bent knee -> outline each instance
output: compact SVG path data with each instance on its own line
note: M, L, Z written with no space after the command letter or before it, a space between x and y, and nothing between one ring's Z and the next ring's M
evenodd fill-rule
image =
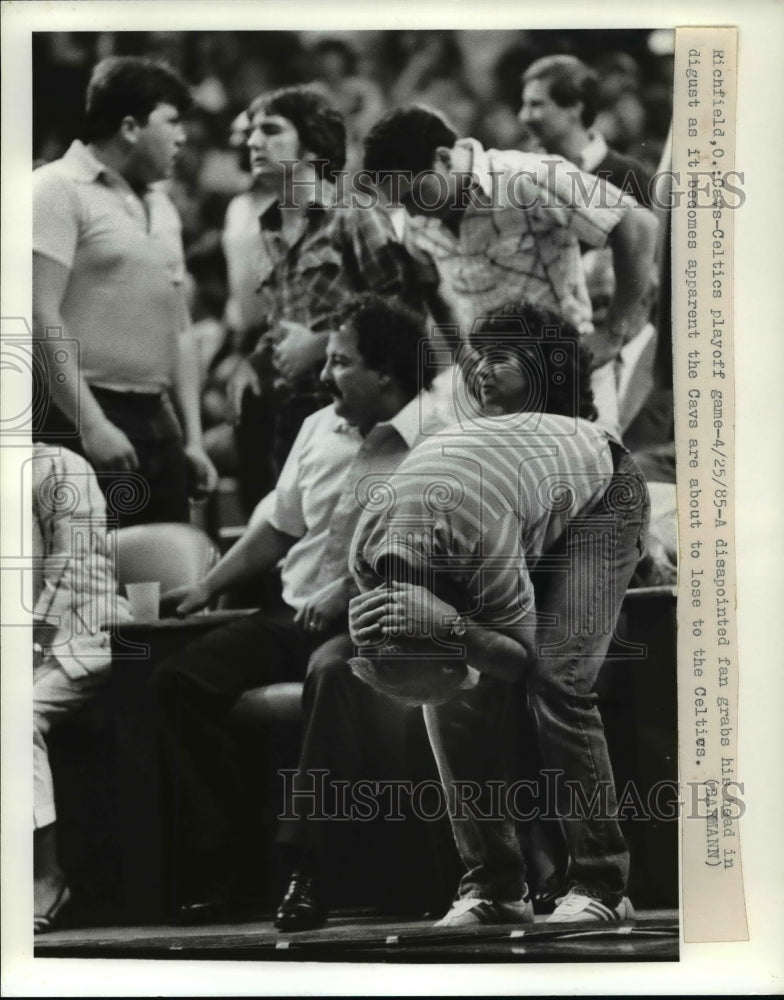
M354 647L349 636L341 635L333 638L324 643L311 654L308 664L306 681L311 683L326 681L352 676L348 662L354 654Z
M554 669L545 662L538 661L527 677L527 686L530 700L553 703L580 703L591 702L596 699L592 682L595 678L583 678L572 669Z

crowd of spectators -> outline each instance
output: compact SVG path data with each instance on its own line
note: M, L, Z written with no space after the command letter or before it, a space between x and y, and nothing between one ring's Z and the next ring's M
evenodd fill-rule
M211 219L209 195L231 192L240 181L233 158L228 155L230 123L261 91L296 83L320 81L347 120L350 141L360 141L372 123L391 107L415 100L447 113L461 134L475 135L488 147L509 148L526 142L516 116L519 107L521 74L537 57L553 54L575 54L597 70L601 80L601 110L597 124L612 146L656 168L669 127L672 99L672 33L637 31L613 32L611 48L605 31L408 31L302 32L139 32L39 34L34 38L34 158L44 162L62 155L79 127L86 84L93 65L107 55L142 54L163 59L180 72L193 89L197 110L192 127L194 153L182 170L193 181L194 170L206 200L205 210Z
M543 55L570 54L580 57L599 77L599 107L594 126L615 150L636 158L652 173L660 165L671 120L673 39L671 31L614 31L610 47L606 33L595 31L503 31L373 30L334 33L286 31L43 33L34 36L33 153L36 167L60 157L81 128L84 94L92 67L104 56L139 54L160 58L180 72L191 88L195 104L187 122L187 142L167 186L182 220L191 308L202 368L202 418L209 452L221 475L233 475L238 460L228 428L225 386L234 366L241 337L229 307L223 235L227 208L233 197L248 187L247 120L241 115L255 97L271 88L304 82L320 85L347 122L347 169L361 167L361 144L371 125L388 109L415 101L445 113L461 135L473 135L487 148L541 150L534 132L519 121L522 73Z
M340 32L127 32L38 34L34 39L34 165L59 158L80 130L85 87L94 64L106 55L145 55L163 59L182 74L192 89L194 108L187 121L187 141L168 191L181 215L192 310L203 372L202 417L210 454L222 475L233 475L237 459L227 427L224 387L233 369L239 338L227 305L227 283L222 241L227 207L234 196L248 187L247 135L241 115L255 97L271 88L304 82L319 84L344 116L347 130L347 169L361 166L361 144L371 125L388 109L415 101L445 113L461 135L473 135L488 148L539 150L535 135L518 121L522 72L541 55L574 54L596 70L600 79L599 109L595 125L614 149L637 158L652 172L658 167L665 145L671 116L672 35L663 31L614 31L611 48L605 33L593 31L461 31L405 30Z
M274 509L259 503L244 537L213 571L176 609L183 615L207 605L256 546L255 533L273 540L263 553L266 570L314 528L283 517L286 484L307 466L297 451L317 419L344 417L356 438L310 449L318 473L293 490L292 510L322 489L325 462L342 476L353 449L387 475L416 441L394 427L405 448L378 447L370 433L402 414L417 395L421 325L368 295L339 327L333 320L360 291L398 296L439 324L444 343L494 310L536 308L532 326L564 323L584 354L573 357L594 397L589 414L600 422L571 458L577 471L601 455L604 490L631 460L617 441L607 446L604 433L621 435L640 412L621 422L621 380L637 363L622 356L633 342L669 346L667 313L653 306L666 229L631 197L609 206L600 195L616 190L601 182L596 194L569 202L570 164L563 159L547 174L517 169L557 153L580 166L582 180L607 164L639 179L655 171L665 154L670 110L670 38L656 32L625 33L610 51L591 33L399 31L355 33L124 33L39 35L35 40L34 153L37 174L34 237L34 320L37 332L63 326L104 349L94 372L78 370L83 399L65 377L52 397L78 431L85 455L101 475L135 473L153 497L143 523L188 519L186 496L204 497L214 489L216 470L247 488L247 470L269 466L269 482L244 504L246 516L274 485ZM339 504L325 521L316 590L298 606L282 588L293 640L307 639L295 664L288 642L277 643L293 681L313 676L311 657L335 639L343 685L352 644L390 616L406 618L394 584L384 611L364 605L345 575L353 520L340 525ZM513 358L489 360L483 378L462 367L465 386L482 397L487 416L538 412L530 382ZM229 681L225 704L266 678L269 656L257 656L271 634L265 610L242 624L259 628L263 641L238 632L235 668L248 656L250 672L231 676L222 660L230 635L216 632L204 649L204 671ZM345 164L375 172L379 191L397 174L390 219L370 208L350 218L318 192ZM312 845L302 849L275 922L280 929L305 929L327 917L313 890ZM161 700L172 697L171 760L181 760L181 718L200 659L191 650L162 669ZM540 71L559 57L593 67L592 91L564 104L545 88ZM643 485L615 579L616 615L644 546L649 502ZM49 929L68 894L60 873L44 864L49 892L42 890L39 930ZM90 224L101 233L122 234L122 254L75 258ZM627 919L622 862L612 891L603 885L601 920ZM491 399L493 364L531 390L504 405ZM495 922L499 913L465 915L485 900L474 894L457 901L446 923ZM637 427L637 449L673 461L671 436L656 437ZM448 195L437 211L407 174L441 179ZM94 308L100 290L124 316L111 343L105 317ZM498 644L481 635L470 654L493 675ZM204 693L197 678L193 746L205 748ZM533 185L557 197L557 212L537 202L520 212L520 199ZM194 847L191 905L202 906L204 858ZM288 205L281 200L288 163L308 194ZM672 569L653 546L643 583L673 582L655 573ZM488 202L482 179L498 175L516 196ZM112 260L131 258L135 240L146 270L114 273ZM80 320L77 274L91 284L93 312ZM527 895L503 915L501 922L533 919ZM170 391L180 410L184 440L165 422ZM148 79L160 89L150 111L134 104ZM463 261L483 261L485 280L464 280ZM224 857L223 810L216 811L214 854ZM593 665L598 669L614 626L608 618ZM164 61L183 78L160 64L105 57L141 54ZM364 354L374 336L395 361ZM356 488L335 493L357 517ZM450 609L459 638L466 634L459 601ZM592 892L577 892L582 910L597 909ZM549 101L556 127L547 127L539 110ZM440 251L459 230L461 242L446 256ZM590 494L579 511L588 517L599 495ZM545 385L561 385L563 372L546 373ZM445 383L455 406L461 380ZM316 85L309 90L273 90L300 82ZM194 788L210 768L193 765ZM85 122L79 110L90 72ZM508 653L530 656L522 639ZM407 322L412 334L405 357L402 344ZM147 296L145 312L128 293ZM432 416L443 419L435 393Z

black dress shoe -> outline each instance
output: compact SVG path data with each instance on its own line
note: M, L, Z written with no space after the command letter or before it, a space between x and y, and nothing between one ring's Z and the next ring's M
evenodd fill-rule
M294 871L286 893L276 912L274 925L277 929L287 931L299 931L312 929L322 926L327 920L327 909L319 899L315 887L315 879L310 875Z

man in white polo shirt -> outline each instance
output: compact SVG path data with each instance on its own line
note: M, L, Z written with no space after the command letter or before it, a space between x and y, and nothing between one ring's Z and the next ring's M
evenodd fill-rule
M229 711L245 690L282 681L304 681L304 733L298 771L278 841L292 870L291 883L276 916L276 927L297 931L324 923L326 911L315 884L322 864L324 823L311 823L300 807L314 770L323 767L339 778L362 776L369 759L386 763L389 754L400 749L395 708L368 696L346 665L353 649L348 633L346 608L355 589L347 562L350 541L362 508L363 484L370 475L387 475L420 439L442 426L425 399L433 373L418 370L426 333L421 317L394 300L365 292L351 298L343 324L329 337L322 381L335 403L306 417L272 493L259 504L242 539L185 596L177 612L192 614L229 589L260 576L281 562L282 601L214 630L160 663L153 680L160 708L160 727L165 755L176 778L181 813L172 868L180 920L203 919L237 890L246 888L247 875L236 871L248 793L243 751Z
M179 217L165 193L153 185L169 176L185 135L180 116L191 100L184 82L168 68L142 57L107 58L95 67L87 92L84 141L75 140L63 158L33 172L33 333L44 354L49 403L35 434L82 453L95 468L109 507L120 523L188 520L188 491L200 495L214 488L216 473L202 447L196 359L184 293L184 263ZM179 411L179 422L169 399L170 391Z

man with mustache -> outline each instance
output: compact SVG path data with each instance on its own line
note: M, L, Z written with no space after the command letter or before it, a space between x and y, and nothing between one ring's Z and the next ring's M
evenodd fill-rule
M321 383L334 402L305 419L273 493L260 504L242 538L179 604L179 614L194 613L231 587L269 571L282 559L282 601L278 608L266 608L215 631L162 663L153 677L161 705L163 742L182 795L181 841L176 854L184 917L209 912L201 904L227 890L239 827L238 806L248 794L242 783L239 751L227 714L244 690L281 681L305 681L304 704L306 719L300 772L323 766L344 778L361 766L371 732L394 729L396 714L351 676L346 662L352 653L346 609L355 587L347 563L348 547L361 510L357 496L366 475L389 472L428 431L440 426L425 398L431 375L420 365L427 336L423 320L400 304L368 293L352 298L344 323L329 336ZM277 927L299 930L322 923L327 917L314 880L320 861L321 839L319 826L295 814L279 835L293 872L292 883L277 916Z

